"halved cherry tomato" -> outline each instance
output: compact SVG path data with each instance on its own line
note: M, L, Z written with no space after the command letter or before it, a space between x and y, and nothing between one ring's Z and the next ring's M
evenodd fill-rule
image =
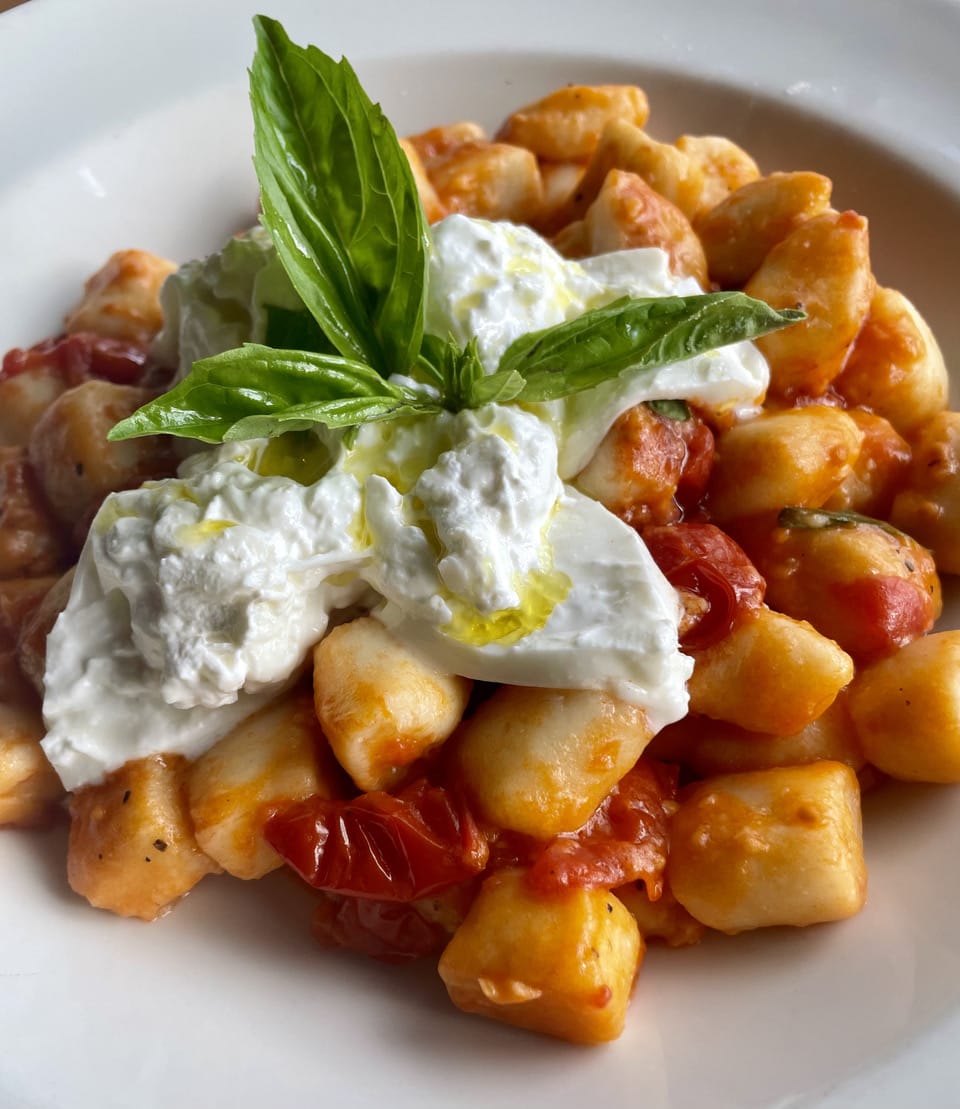
M684 648L694 650L705 648L724 638L745 614L760 607L765 593L765 582L748 557L735 541L713 524L683 523L674 525L648 527L643 530L642 537L661 571L676 589L690 592L706 601L708 607L680 640Z
M662 890L662 878L668 855L668 820L665 803L675 799L677 787L677 767L640 760L611 791L591 817L577 832L559 836L549 842L534 860L524 879L530 888L544 895L556 894L571 888L608 889L642 879L652 900L658 899Z
M101 378L119 384L139 383L144 373L148 353L141 347L125 341L96 335L92 333L77 333L45 340L27 349L14 348L7 352L0 366L0 380L37 368L53 368L61 374L68 387L72 387L92 378Z
M483 870L489 854L488 845L464 803L451 791L420 778L397 795L371 791L349 801L313 797L278 810L268 821L264 833L268 842L309 884L317 889L394 902L410 901L443 890Z

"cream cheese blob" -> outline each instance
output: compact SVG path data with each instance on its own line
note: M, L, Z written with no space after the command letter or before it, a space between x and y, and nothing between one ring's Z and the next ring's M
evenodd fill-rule
M766 363L749 343L732 347L545 405L496 406L361 427L350 445L326 432L310 440L322 475L306 483L276 469L268 440L226 445L187 458L177 477L109 496L91 528L68 605L49 637L44 712L49 731L43 747L69 789L92 783L130 759L161 751L196 757L297 675L311 647L343 611L372 611L403 640L443 669L490 682L606 690L644 706L655 730L684 715L691 661L678 650L679 604L636 533L600 505L563 483L583 466L618 414L643 399L687 398L713 407L751 405L763 398ZM619 296L699 292L696 283L670 275L663 251L628 251L581 263L565 261L529 229L453 216L434 227L427 329L466 340L475 334L488 372L517 336L576 316ZM184 267L164 342L179 328L181 353L200 358L239 338L217 322L217 302L255 305L273 261L271 246L257 236L226 266L222 258ZM245 285L239 257L251 259ZM216 286L228 274L229 299Z

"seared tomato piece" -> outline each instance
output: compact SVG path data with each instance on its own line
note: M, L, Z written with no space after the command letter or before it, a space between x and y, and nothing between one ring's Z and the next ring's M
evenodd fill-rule
M702 497L708 481L713 459L714 439L709 427L693 412L684 420L663 415L647 404L639 404L623 413L612 425L590 461L574 480L576 486L633 527L672 523L696 506Z
M857 652L861 657L871 657L889 654L931 630L935 621L936 610L931 594L922 590L912 581L896 576L861 577L850 582L834 584L829 591L847 616L858 623Z
M317 889L394 902L410 901L438 892L480 872L485 867L490 849L466 806L454 792L420 779L396 795L375 791L347 801L313 797L282 808L267 821L265 839L304 880Z
M733 539L713 524L685 523L669 526L648 527L643 530L642 537L661 571L674 588L700 599L703 603L696 618L681 636L681 645L688 650L702 649L722 640L747 613L759 609L764 599L765 582L746 554Z
M662 878L668 855L668 819L666 805L676 797L677 775L675 767L640 760L611 791L588 821L576 832L561 835L550 841L534 860L524 879L532 890L545 895L557 894L571 888L608 889L642 879L652 900L657 900L662 890Z
M39 368L54 368L62 375L69 388L93 378L99 378L119 384L138 384L143 376L148 355L144 348L127 341L99 336L91 333L82 332L46 340L27 349L15 348L7 352L0 366L0 380Z
M59 525L48 508L24 447L0 447L0 581L31 576L40 577L56 573L67 560Z
M677 484L676 500L685 515L690 513L698 506L706 491L713 463L715 450L715 440L713 432L700 417L693 413L690 419L677 422L676 430L686 445L686 454L682 471Z
M781 513L781 526L755 530L743 538L767 582L767 600L770 606L794 618L806 620L862 663L889 655L930 630L942 609L941 587L932 555L915 540L881 521L873 521L850 513L790 508Z
M426 919L414 904L328 894L314 912L312 927L315 938L325 947L346 949L392 963L411 961L441 951L449 939L449 932L439 924Z

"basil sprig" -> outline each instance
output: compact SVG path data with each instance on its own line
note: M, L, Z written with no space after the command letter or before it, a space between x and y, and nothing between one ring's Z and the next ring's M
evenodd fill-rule
M452 336L445 341L425 333L419 366L439 390L445 407L453 411L469 408L477 408L490 403L507 403L520 395L524 386L523 376L511 370L501 371L487 375L480 358L476 339L472 339L462 349Z
M661 417L675 421L682 422L689 420L692 416L691 409L685 401L677 399L665 399L661 400L654 400L646 402L648 408Z
M383 111L369 100L347 60L335 61L315 47L294 45L278 22L259 15L254 20L258 44L249 79L255 138L254 162L261 190L263 217L283 266L306 310L270 309L266 346L249 345L197 362L183 381L112 428L110 441L163 432L212 442L275 435L319 424L342 429L371 421L500 403L543 401L568 396L624 375L640 373L732 343L755 338L804 318L802 311L778 311L741 293L728 292L687 297L623 298L565 323L520 337L507 349L494 373L486 374L474 339L465 346L424 332L429 242L427 227L409 163ZM422 391L386 380L393 374L413 375L432 388Z
M906 541L906 535L890 523L849 510L829 510L821 508L810 508L798 506L787 506L779 512L777 522L779 527L786 529L817 530L843 528L851 528L859 526L874 526L902 541Z
M265 303L264 308L266 319L264 345L277 349L336 354L337 350L322 331L314 317L302 309L289 309Z

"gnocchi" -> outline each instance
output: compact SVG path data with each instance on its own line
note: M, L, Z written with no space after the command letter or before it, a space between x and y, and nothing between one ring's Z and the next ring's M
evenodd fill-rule
M493 134L470 120L441 125L399 140L429 224L454 214L529 225L571 260L655 247L673 276L806 311L806 320L757 340L772 373L750 410L699 400L638 403L617 415L565 495L591 498L634 531L674 589L678 639L690 666L688 715L660 730L635 691L490 685L439 667L399 634L389 608L355 592L329 628L319 619L303 660L271 701L192 757L163 752L130 761L69 796L68 882L95 907L149 921L167 912L208 874L253 881L286 863L320 891L312 926L319 942L398 961L433 956L452 1003L467 1012L578 1043L603 1043L620 1035L648 940L680 948L716 931L840 921L864 907L867 883L861 829L860 788L882 775L912 781L960 783L960 632L931 632L942 607L940 573L960 573L960 415L948 410L946 361L920 311L898 290L876 285L865 216L831 207L833 182L817 172L763 172L747 151L724 136L685 134L669 143L647 134L648 97L635 85L567 86L513 112ZM105 496L174 473L182 456L159 435L107 444L106 431L157 393L150 345L163 322L158 289L174 265L142 251L119 251L90 279L61 336L6 357L0 377L0 824L39 825L60 812L65 793L41 746L46 640L75 587L71 564ZM397 534L398 562L418 503L413 496ZM466 396L477 367L465 355L455 368ZM281 476L311 485L299 454ZM468 613L484 635L503 613ZM429 602L439 609L454 591L445 577ZM426 543L445 556L449 537L424 530ZM254 449L239 463L254 470L264 462ZM368 517L351 521L365 544Z

